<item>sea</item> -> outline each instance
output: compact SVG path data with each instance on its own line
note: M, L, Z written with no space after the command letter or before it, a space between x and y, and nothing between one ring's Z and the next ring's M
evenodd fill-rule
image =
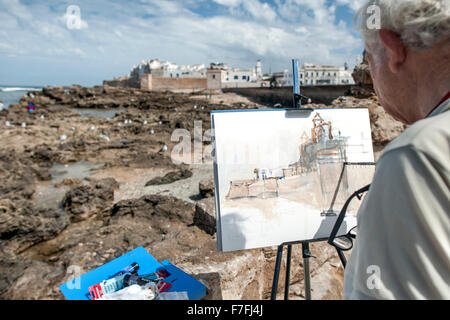
M3 105L3 108L8 109L9 105L17 103L20 101L21 97L31 91L38 91L42 90L42 87L32 86L6 86L0 85L0 103L4 104Z

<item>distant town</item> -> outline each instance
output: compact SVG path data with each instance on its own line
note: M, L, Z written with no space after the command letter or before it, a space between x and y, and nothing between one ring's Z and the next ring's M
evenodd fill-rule
M254 67L244 69L232 67L224 63L211 63L208 68L205 64L183 65L157 59L147 61L143 60L139 65L133 66L129 74L125 76L104 81L104 85L119 87L129 87L147 90L156 90L197 89L220 90L226 88L277 87L288 87L293 85L293 77L292 70L286 70L269 74L264 74L261 60L257 61ZM300 85L305 86L350 85L355 83L346 63L342 66L322 65L311 63L305 63L298 69Z

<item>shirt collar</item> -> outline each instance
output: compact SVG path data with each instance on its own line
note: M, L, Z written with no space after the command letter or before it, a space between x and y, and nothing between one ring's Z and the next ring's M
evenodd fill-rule
M437 115L446 111L450 110L450 98L444 101L436 108L430 113L428 117L431 117Z

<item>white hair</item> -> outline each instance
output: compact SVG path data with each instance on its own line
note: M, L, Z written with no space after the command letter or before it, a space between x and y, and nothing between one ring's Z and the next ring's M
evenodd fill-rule
M450 0L369 0L357 13L355 17L355 24L360 31L367 45L379 45L378 28L387 29L398 34L405 45L414 49L428 49L432 48L437 44L446 40L450 40ZM379 13L379 25L374 28L377 16L375 15Z

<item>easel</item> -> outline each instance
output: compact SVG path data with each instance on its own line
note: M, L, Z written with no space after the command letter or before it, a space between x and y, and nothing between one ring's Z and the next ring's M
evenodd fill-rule
M276 300L277 291L280 271L283 252L283 247L287 245L287 258L286 267L285 288L284 299L288 300L290 281L290 272L292 252L292 245L302 243L302 252L304 272L305 296L305 300L311 300L311 287L310 276L309 259L313 257L310 251L310 241L306 241L304 242L296 242L284 243L278 246L273 282L271 296L271 300ZM298 60L294 59L292 60L293 78L293 109L288 110L310 112L314 110L310 108L302 108L301 100L302 98L309 99L300 93L300 87L298 69Z
M305 296L305 300L311 300L311 286L310 277L309 258L313 257L310 251L309 242L293 242L291 243L284 243L278 246L276 262L273 281L271 296L271 300L276 300L277 291L280 271L283 252L283 247L287 245L286 277L285 278L285 288L284 299L288 300L290 281L290 273L292 250L292 245L302 243L302 252L304 272Z

